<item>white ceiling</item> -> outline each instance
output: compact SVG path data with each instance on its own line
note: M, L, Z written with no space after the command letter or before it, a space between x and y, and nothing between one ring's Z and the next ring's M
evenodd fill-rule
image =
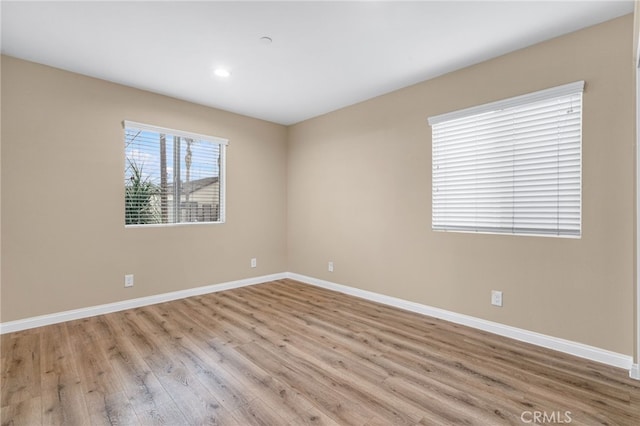
M291 124L349 105L585 27L633 12L633 1L486 1L266 2L182 2L96 2L16 2L3 0L1 4L2 53L59 68L282 124ZM228 79L212 76L212 69L218 66L228 67L232 74ZM267 45L259 39L269 36L274 41Z

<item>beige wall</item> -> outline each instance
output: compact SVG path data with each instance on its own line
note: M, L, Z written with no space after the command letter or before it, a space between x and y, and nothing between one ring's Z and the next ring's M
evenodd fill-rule
M634 230L634 234L636 238L634 249L634 259L636 259L634 274L634 281L636 282L635 305L636 318L634 335L636 336L635 363L640 365L640 285L638 279L638 266L637 262L638 256L638 243L637 239L638 231L638 202L637 198L638 190L638 173L637 169L638 153L638 142L640 139L638 132L638 120L636 114L636 151L635 155L636 163L636 178L634 192L636 195L635 215L636 218ZM636 110L638 103L638 89L637 85L640 60L638 53L639 40L640 36L640 0L636 0L634 8L633 43L633 50L632 54L633 60L633 65L636 71L636 78L634 92L636 95Z
M634 292L634 69L630 64L633 18L628 16L461 70L288 128L2 56L1 199L2 263L1 322L288 270L627 354L633 354ZM578 80L585 80L583 156L583 238L575 239L437 233L430 230L431 188L431 154L429 116ZM228 138L227 224L126 230L123 225L123 133L121 121L125 119ZM489 305L490 289L504 290L504 308ZM135 273L135 287L123 289L123 274ZM258 269L249 269L249 258L258 257ZM335 262L335 273L325 270L329 260Z
M290 271L397 297L630 355L634 353L634 233L634 70L629 59L632 43L633 16L617 19L295 125L289 129L288 212L288 258ZM583 123L583 237L579 239L431 232L431 136L426 117L579 80L585 80ZM490 289L504 291L504 308L490 306ZM335 273L327 272L327 261L335 262Z
M633 46L632 50L633 54L634 64L636 67L640 58L638 56L638 50L640 35L640 0L635 0L634 5L634 9L633 40Z
M2 302L1 304L2 296L2 243L1 245L2 237L2 177L2 154L1 156L2 148L2 107L0 102L0 322L2 317ZM3 57L4 56L0 55L0 82L2 78L2 67ZM0 83L0 100L2 99L2 86Z
M2 294L2 322L44 314L279 272L286 271L286 128L281 126L58 70L4 56L2 62ZM122 124L124 119L227 138L231 141L227 151L227 223L220 225L198 225L143 229L124 229L124 135ZM128 289L122 287L125 273L135 274L135 287ZM258 268L250 269L250 257L258 257Z
M635 363L640 365L640 284L638 280L638 243L637 239L638 233L638 160L638 142L640 138L638 134L638 117L636 114L636 151L635 155L636 163L636 178L634 192L636 195L634 234L636 236L634 248L634 257L636 261L634 272L634 280L636 284L635 311L636 315L635 328L636 343L635 358ZM638 54L638 41L640 37L640 1L636 0L633 15L633 64L636 75L634 90L636 97L636 111L638 104L638 74L640 66L640 58Z

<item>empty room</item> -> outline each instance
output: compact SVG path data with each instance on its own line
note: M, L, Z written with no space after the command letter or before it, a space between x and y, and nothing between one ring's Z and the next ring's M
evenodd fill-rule
M640 2L630 1L74 1L1 1L0 83L0 425L521 425L525 424L640 425L640 343L638 117Z

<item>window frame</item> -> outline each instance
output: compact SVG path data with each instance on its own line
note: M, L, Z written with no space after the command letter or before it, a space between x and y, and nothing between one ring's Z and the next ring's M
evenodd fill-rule
M582 238L582 204L583 190L582 173L583 139L583 106L584 80L571 83L535 92L429 117L428 122L432 127L432 230L442 232L451 232L530 236L538 236L568 238ZM454 222L455 211L449 214L449 218L436 224L436 200L439 208L446 208L446 202L436 198L436 186L435 169L442 164L436 164L437 158L436 150L443 146L436 147L436 128L439 124L451 122L456 125L455 120L468 120L489 113L500 113L504 110L512 112L542 102L578 96L580 109L577 119L579 135L577 146L579 150L577 155L578 159L577 174L579 178L577 185L578 195L577 208L571 211L577 215L577 231L572 228L558 226L555 232L541 226L544 221L544 215L536 216L538 226L524 226L515 220L516 204L511 207L513 212L511 227L505 226L500 212L482 215L482 219L471 226L463 226ZM470 196L462 201L470 207L473 200L481 200L482 194L476 190L466 190ZM489 163L490 172L483 171L485 177L497 172L499 168L497 156L493 163ZM566 170L572 166L557 166L558 180L565 174L572 175ZM504 179L503 182L510 182L513 186L522 184L514 174L510 181ZM560 207L560 197L555 213L560 221L562 207ZM545 142L539 142L539 146L528 143L528 147L543 147ZM493 119L492 131L496 131L498 121ZM486 226L493 218L497 223L492 226ZM517 138L510 143L515 151ZM535 182L535 177L528 177L526 182ZM468 170L481 170L479 164ZM448 161L455 163L461 160L453 158ZM516 202L516 195L512 195L512 203ZM543 208L543 204L528 209ZM515 174L516 165L514 156L513 170ZM560 116L554 120L560 122ZM520 196L528 194L523 191ZM557 194L562 191L558 187ZM550 164L541 162L535 164ZM541 123L539 128L545 127ZM575 141L569 145L576 145Z
M226 149L229 144L229 139L194 132L168 128L129 120L122 121L125 144L127 139L126 132L130 129L152 132L169 136L204 141L219 145L219 174L218 178L219 192L219 209L217 221L187 221L164 223L134 224L127 224L125 219L125 228L142 228L165 227L200 225L211 225L224 224L226 221ZM126 166L127 156L126 147L123 151L125 164L125 174L126 172Z

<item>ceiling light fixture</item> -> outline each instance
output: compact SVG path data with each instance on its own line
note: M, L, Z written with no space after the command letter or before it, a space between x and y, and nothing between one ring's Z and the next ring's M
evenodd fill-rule
M265 45L268 44L272 43L272 38L267 36L262 36L264 37L260 37L260 42Z
M231 74L229 70L222 68L217 68L214 70L214 74L219 77L224 78L228 78Z

